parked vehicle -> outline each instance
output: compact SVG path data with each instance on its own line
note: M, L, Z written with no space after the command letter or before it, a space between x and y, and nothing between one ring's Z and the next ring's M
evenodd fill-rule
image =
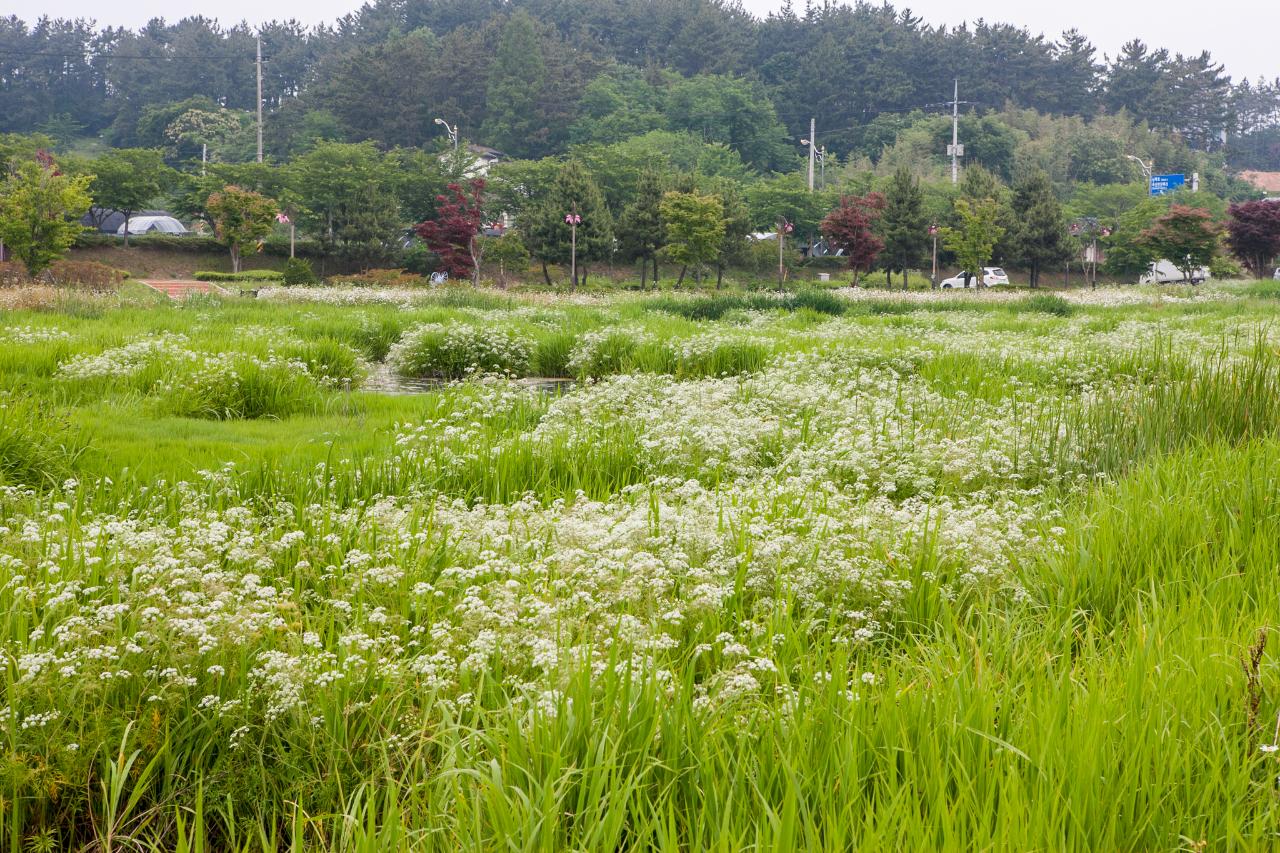
M957 275L943 280L939 286L943 289L978 287L978 282L976 276L967 272L962 272ZM1001 268L995 267L984 267L982 286L1006 285L1010 283L1007 273Z
M1159 284L1183 282L1187 280L1182 271L1170 261L1162 259L1151 264L1147 272L1141 275L1139 279L1139 284ZM1191 274L1190 283L1197 284L1207 280L1210 276L1208 269L1202 267L1192 270Z
M1280 280L1280 267L1277 267L1273 275L1273 279Z

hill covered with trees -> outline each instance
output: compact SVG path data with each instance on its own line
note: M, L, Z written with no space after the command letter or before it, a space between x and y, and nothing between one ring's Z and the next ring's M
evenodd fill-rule
M285 159L320 139L374 142L381 146L419 147L442 135L437 116L457 124L464 136L524 159L562 153L573 143L609 143L654 130L684 132L729 146L755 169L781 169L799 157L795 142L816 116L822 141L834 155L877 158L917 111L937 110L957 78L967 113L1015 109L1088 120L1117 115L1199 151L1221 153L1237 168L1280 169L1280 81L1233 81L1208 53L1185 57L1132 40L1114 57L1102 57L1084 34L1073 30L1052 38L1009 24L982 21L948 29L887 5L825 3L754 18L735 3L718 0L376 0L329 26L307 28L291 21L226 27L200 16L169 23L156 19L141 29L97 28L89 21L0 19L0 132L45 132L62 140L88 135L122 147L173 145L165 130L191 106L230 111L237 126L245 126L255 99L255 37L263 38L268 154ZM249 153L249 136L223 130L220 157L233 159Z

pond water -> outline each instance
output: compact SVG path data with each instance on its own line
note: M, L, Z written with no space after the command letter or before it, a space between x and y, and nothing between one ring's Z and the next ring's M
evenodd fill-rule
M360 390L393 395L402 395L428 393L448 383L444 380L433 378L411 377L402 376L385 363L374 363L371 367L368 377ZM555 377L527 377L513 380L514 384L525 386L550 394L564 394L577 384L576 379Z

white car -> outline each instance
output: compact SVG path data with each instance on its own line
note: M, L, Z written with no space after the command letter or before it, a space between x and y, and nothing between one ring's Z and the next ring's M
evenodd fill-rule
M978 287L977 277L966 272L962 272L958 275L943 280L939 286L943 289ZM1007 274L1002 268L994 267L984 267L982 286L1009 285L1009 279Z
M1280 280L1280 267L1277 267L1273 275L1273 279Z

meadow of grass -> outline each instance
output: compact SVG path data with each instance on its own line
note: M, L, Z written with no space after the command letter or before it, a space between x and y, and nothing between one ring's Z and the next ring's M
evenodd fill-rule
M0 317L0 621L5 695L0 710L0 843L10 850L351 851L418 850L1268 849L1280 847L1280 594L1280 366L1273 287L1258 285L1046 294L837 293L573 296L326 289L164 305L119 298L42 299ZM399 377L413 393L370 391L373 375ZM572 378L548 390L526 377Z

